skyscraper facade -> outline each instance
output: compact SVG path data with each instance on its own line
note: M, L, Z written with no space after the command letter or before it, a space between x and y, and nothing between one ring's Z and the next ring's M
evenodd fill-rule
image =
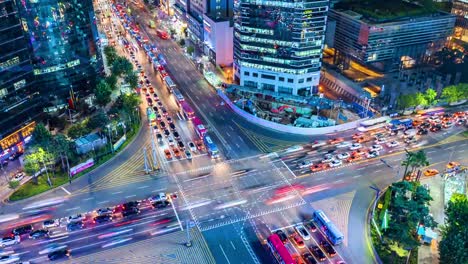
M318 86L319 82L323 44L324 40L328 8L328 1L311 0L295 1L288 1L284 0L274 1L238 0L234 5L234 56L235 78L242 86L258 89L259 93L266 91L278 93L284 96L290 95L306 97L311 95L311 91Z

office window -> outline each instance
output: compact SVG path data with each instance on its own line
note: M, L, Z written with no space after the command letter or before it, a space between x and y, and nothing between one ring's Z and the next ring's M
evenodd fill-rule
M304 79L302 78L298 80L298 83L304 83Z
M288 78L288 83L293 83L293 79Z
M284 82L285 78L284 80L284 77L279 77L279 81Z
M253 88L257 88L257 82L249 81L244 81L244 86Z
M275 90L275 86L271 84L264 84L266 83L262 84L262 88L265 90L273 91Z
M292 94L293 90L293 88L281 86L278 87L278 92L281 93L288 94Z
M263 74L262 73L261 78L265 79L274 80L276 79L275 76L271 75Z
M250 76L250 73L246 71L244 72L244 76Z
M308 77L306 80L307 82L311 82L312 81L312 77Z
M258 74L257 73L253 73L253 77L258 77Z

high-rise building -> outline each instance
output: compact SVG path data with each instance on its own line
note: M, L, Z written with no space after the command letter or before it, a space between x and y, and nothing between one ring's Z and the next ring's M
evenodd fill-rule
M457 16L456 20L454 36L458 39L462 40L464 42L468 42L468 0L454 0L452 8L451 13Z
M295 1L288 1L284 0L265 2L260 2L252 0L240 0L234 3L234 56L235 78L241 86L256 90L260 93L266 93L283 97L308 97L319 84L321 61L327 19L328 1L311 0Z
M337 23L334 36L335 64L341 65L344 69L348 68L351 59L380 71L390 71L405 67L411 67L424 61L426 57L443 46L453 31L455 20L454 15L438 11L427 11L421 7L401 0L401 5L397 5L394 9L405 10L409 15L395 15L391 12L383 13L378 11L378 8L373 6L359 5L359 0L351 3L345 2L338 3L329 11L329 19ZM375 5L380 4L376 1Z
M0 139L17 129L25 122L34 118L42 109L38 105L40 102L36 87L33 83L34 79L33 70L30 59L31 51L28 40L23 33L23 25L14 1L0 1Z

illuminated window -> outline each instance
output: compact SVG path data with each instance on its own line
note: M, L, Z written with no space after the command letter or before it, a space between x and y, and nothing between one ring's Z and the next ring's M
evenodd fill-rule
M0 90L0 98L3 98L8 94L8 90L5 88L1 89Z

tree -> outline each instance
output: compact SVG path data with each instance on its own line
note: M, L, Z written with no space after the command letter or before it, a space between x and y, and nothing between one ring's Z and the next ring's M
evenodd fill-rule
M439 244L440 263L468 263L468 251L466 250L468 247L468 200L466 195L462 194L454 194L451 198L446 209L446 223L442 229L442 239Z
M135 120L135 111L139 106L141 103L141 97L135 94L125 94L121 96L122 105L122 109L130 119L130 121ZM137 119L141 118L138 115Z
M430 105L431 106L436 104L437 102L437 93L434 89L430 88L428 89L427 89L425 93L425 97L427 101L428 105Z
M190 55L192 55L195 50L196 49L192 46L188 46L187 49L187 53Z
M89 133L90 131L85 124L79 123L72 125L68 130L68 134L67 134L70 138L75 139L85 135Z
M50 131L47 129L43 123L38 123L40 124L37 124L32 134L32 138L35 145L39 146L44 147L48 145L52 138Z
M135 73L131 72L133 73L126 75L125 80L130 86L132 89L138 86L138 77Z
M405 180L408 173L408 167L411 167L410 175L411 174L415 173L416 169L427 166L430 164L424 151L422 150L421 150L415 153L413 152L407 152L406 155L406 159L402 161L402 165L406 167L404 172L403 179Z
M55 163L55 158L52 153L48 152L46 152L43 148L39 147L32 152L26 155L25 154L24 162L24 166L25 172L31 175L34 175L38 172L43 168L46 170L47 175L48 175L47 170L47 166ZM37 176L36 176L32 178L37 185ZM50 179L48 179L49 184L50 183Z
M61 134L57 134L53 139L52 144L53 150L56 155L60 158L63 172L64 171L68 171L69 167L68 157L70 157L72 152L71 147L71 143L65 135Z
M415 97L417 107L418 106L425 106L429 105L427 100L425 94L421 93L422 92L418 92L414 95Z
M116 76L117 77L119 77L123 75L128 75L132 73L133 71L133 66L129 60L124 57L118 56L114 62L113 62L111 70L112 70L112 74Z
M96 114L89 118L89 119L86 125L88 129L93 130L97 128L102 128L109 123L109 118L105 112L101 109Z
M404 174L403 175L403 179L405 179L408 171L408 168L413 166L413 165L416 161L415 157L413 152L407 152L406 155L406 159L402 161L402 166L405 166Z
M399 109L404 109L416 106L417 104L417 102L415 96L410 94L404 95L406 94L402 94L398 97L397 101Z
M105 47L104 48L104 54L106 58L108 65L112 65L116 59L117 59L118 55L114 47L112 46L107 46Z
M464 83L460 83L462 84L448 86L443 89L441 97L443 99L449 103L457 102L468 98L468 84Z
M109 85L111 89L112 90L116 90L117 86L117 82L118 80L116 75L112 74L111 75L105 78L105 80Z
M108 83L103 80L101 80L97 85L95 89L95 95L97 104L104 107L105 106L111 101L111 98L112 90Z

